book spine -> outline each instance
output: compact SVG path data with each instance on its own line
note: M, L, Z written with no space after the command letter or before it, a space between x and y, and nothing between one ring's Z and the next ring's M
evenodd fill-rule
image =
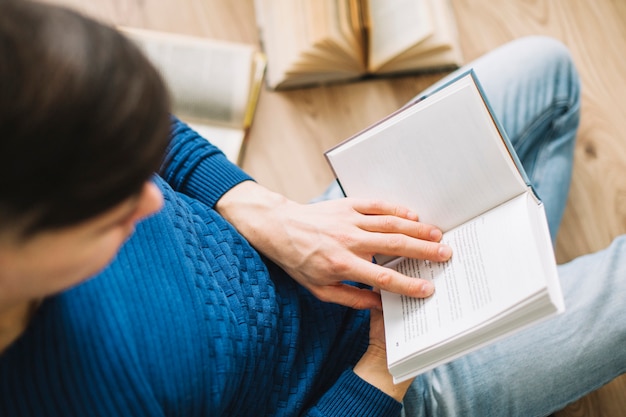
M472 68L469 72L477 88L494 124L498 130L503 141L514 163L527 186L532 190L533 194L538 201L541 201L528 176L506 132L499 120L495 116L495 114L482 86L473 69Z

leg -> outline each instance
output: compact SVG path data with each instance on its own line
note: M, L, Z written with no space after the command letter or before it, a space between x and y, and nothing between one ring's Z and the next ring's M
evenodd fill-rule
M605 251L582 257L559 267L567 309L565 313L418 377L405 398L405 416L544 416L562 408L569 403L598 388L626 371L626 305L623 301L626 297L626 237L620 237Z
M564 210L570 185L575 137L579 121L580 89L577 73L566 48L556 40L543 37L530 37L517 40L491 52L448 76L418 96L425 95L469 68L473 68L497 117L512 143L537 193L544 203L552 236L554 242Z
M620 238L606 251L580 258L559 268L567 309L564 314L425 374L416 379L405 400L406 416L436 415L519 416L548 415L626 371L626 325L623 319L626 282L622 277L626 271L626 238ZM487 93L489 99L510 137L539 194L545 203L554 236L564 208L569 183L573 144L578 117L578 82L567 52L559 43L541 38L532 38L518 41L497 50L472 64Z
M484 89L490 103L516 150L535 189L545 205L552 236L554 241L562 216L570 183L575 134L578 124L579 98L579 87L577 75L568 53L562 44L548 38L533 37L514 42L487 55L453 73L417 96L426 95L470 67L474 69ZM342 197L342 192L334 182L324 194L314 201Z

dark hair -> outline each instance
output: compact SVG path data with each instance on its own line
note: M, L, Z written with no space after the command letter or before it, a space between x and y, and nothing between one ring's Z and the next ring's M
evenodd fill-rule
M170 130L169 99L161 77L136 46L114 29L68 9L22 0L0 1L0 231L4 226L20 224L19 232L25 236L41 231L75 224L104 212L141 190L142 186L160 166L168 143Z

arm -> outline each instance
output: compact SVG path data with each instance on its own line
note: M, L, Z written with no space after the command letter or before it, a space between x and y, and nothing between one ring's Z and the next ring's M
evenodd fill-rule
M349 370L344 372L330 390L325 393L316 404L309 409L304 415L311 417L347 416L376 417L399 416L402 408L402 403L389 396L372 385L360 378L352 371Z
M371 312L370 327L370 340L368 349L356 365L353 370L345 371L339 379L308 412L308 416L356 415L363 416L395 416L399 415L403 398L413 380L394 385L392 378L387 369L382 311L374 308Z
M372 309L370 323L370 340L368 349L356 365L353 371L360 377L396 400L401 402L413 379L408 380L398 384L394 384L393 379L388 371L385 340L384 333L384 324L382 311L377 309Z
M355 281L369 286L415 297L426 297L432 293L433 287L428 281L409 277L370 262L375 254L406 256L444 262L451 256L450 247L439 243L441 232L435 227L418 222L416 215L401 207L381 202L344 199L312 204L298 204L253 182L242 182L225 194L216 204L216 209L232 224L261 252L283 268L286 272L320 299L356 308L380 308L380 296L376 292L346 284L345 281Z
M169 183L169 185L175 190L193 197L213 208L217 200L233 187L243 181L251 180L250 176L245 173L238 167L230 162L222 152L174 116L172 122L172 139L159 174Z
M433 293L432 285L424 280L411 278L370 262L374 254L408 256L436 261L444 261L450 257L450 248L438 243L442 233L432 226L419 223L416 215L401 207L385 203L346 199L309 205L296 203L253 182L249 176L228 161L221 152L178 120L174 120L172 142L161 173L173 188L216 208L258 250L277 264L320 299L357 308L380 307L380 296L375 292L345 284L345 280L358 282L377 288L416 297L424 297Z

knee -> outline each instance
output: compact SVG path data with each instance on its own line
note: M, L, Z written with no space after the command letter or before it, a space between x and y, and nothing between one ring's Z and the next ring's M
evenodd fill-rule
M509 43L509 47L517 49L517 53L534 56L537 60L542 61L546 60L551 61L551 60L559 62L562 61L569 65L573 65L573 62L569 48L559 40L553 37L538 35L533 35L529 36L523 37L514 40Z
M518 64L522 66L528 71L543 75L544 81L553 83L555 99L567 102L569 108L578 109L580 100L580 81L577 69L569 48L559 40L548 36L527 36L513 41L507 46L513 49L508 56L517 56Z

